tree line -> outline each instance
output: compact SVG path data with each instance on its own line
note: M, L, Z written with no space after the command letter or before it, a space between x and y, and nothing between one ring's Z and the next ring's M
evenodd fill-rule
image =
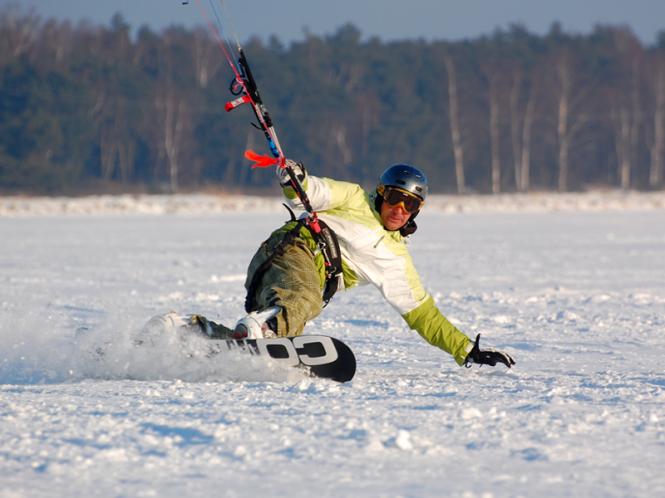
M385 166L404 161L426 170L434 192L526 192L532 190L570 191L596 187L631 189L660 189L664 187L665 137L665 30L651 47L643 44L627 26L599 26L587 34L570 34L554 23L546 35L536 35L517 25L478 38L455 42L414 40L384 42L376 38L366 39L354 25L344 25L330 36L305 35L303 39L286 45L274 36L265 42L253 37L244 47L287 156L303 161L312 173L372 185ZM4 192L68 193L117 190L178 191L212 186L233 190L261 189L274 184L273 175L250 170L242 154L245 149L267 150L261 133L249 125L253 117L248 107L225 113L231 75L216 40L203 28L170 27L157 32L142 26L134 33L119 13L107 25L61 22L13 7L0 11L0 190Z

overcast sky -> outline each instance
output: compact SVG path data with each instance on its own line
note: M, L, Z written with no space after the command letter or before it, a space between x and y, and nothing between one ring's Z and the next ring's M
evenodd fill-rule
M355 24L365 36L378 36L384 40L415 38L457 40L491 33L497 27L506 27L513 23L521 23L534 33L541 34L546 33L553 22L559 21L567 32L589 33L596 24L628 25L647 44L653 43L658 32L665 30L665 0L401 0L224 0L234 30L242 41L251 36L275 34L286 42L302 38L305 29L315 34L330 34L347 21ZM23 9L31 5L42 16L78 21L87 18L95 23L108 24L114 12L120 12L134 29L145 23L158 30L170 24L202 24L202 17L195 0L189 0L189 5L182 5L183 0L19 0L0 0L0 6L19 4ZM220 4L218 0L202 0L205 5L210 1Z

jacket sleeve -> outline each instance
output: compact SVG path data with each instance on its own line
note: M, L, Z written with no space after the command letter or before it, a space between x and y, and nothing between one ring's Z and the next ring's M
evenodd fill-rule
M309 199L314 211L324 211L334 209L342 206L360 192L362 194L362 188L358 185L346 182L337 181L327 178L322 178L306 174L301 183ZM298 198L294 189L290 186L283 187L283 193L291 207L298 209L304 209L302 204Z
M466 357L472 346L470 339L455 327L441 314L432 297L424 288L404 243L391 238L386 237L385 243L378 246L373 254L374 259L370 266L375 269L367 277L379 288L388 302L400 313L411 329L415 330L429 343L451 354L459 365L463 364ZM386 248L390 253L385 252L382 247Z
M447 320L438 309L432 297L428 296L427 300L416 308L402 315L410 328L415 330L429 343L440 348L453 356L458 365L462 365L466 357L473 346L470 339Z

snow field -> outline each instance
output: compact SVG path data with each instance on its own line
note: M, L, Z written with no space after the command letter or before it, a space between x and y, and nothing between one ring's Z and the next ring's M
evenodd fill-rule
M76 197L40 197L10 196L0 197L0 217L50 216L55 215L166 214L215 214L231 212L275 212L281 210L282 198L219 194L194 193L173 195L99 195ZM579 193L552 193L546 192L523 194L507 193L495 195L429 195L427 203L427 211L452 213L545 212L561 211L568 212L600 212L633 210L648 211L665 209L665 191L647 192L609 190L599 190Z
M483 333L482 344L507 350L517 361L516 368L459 368L448 355L424 343L371 287L341 293L306 331L336 336L351 345L359 362L355 380L342 385L239 359L187 358L165 339L150 351L132 348L132 337L150 316L173 309L233 321L242 313L244 270L255 248L287 215L280 213L59 216L0 218L0 496L202 496L507 496L658 496L665 493L665 374L662 364L665 353L665 210L651 209L630 211L513 213L423 214L410 247L421 276L446 315L470 336ZM93 352L101 344L108 352L101 360ZM186 344L190 353L200 351L195 341Z

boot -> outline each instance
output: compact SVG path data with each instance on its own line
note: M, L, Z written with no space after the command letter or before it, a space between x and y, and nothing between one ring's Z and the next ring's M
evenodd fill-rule
M282 308L275 306L259 312L255 310L239 320L236 324L234 332L236 339L246 338L253 339L272 337L276 337L276 316Z
M208 319L201 315L193 314L186 317L188 321L187 325L192 326L197 328L197 330L203 333L212 339L227 339L231 338L235 339L233 330L221 324Z

